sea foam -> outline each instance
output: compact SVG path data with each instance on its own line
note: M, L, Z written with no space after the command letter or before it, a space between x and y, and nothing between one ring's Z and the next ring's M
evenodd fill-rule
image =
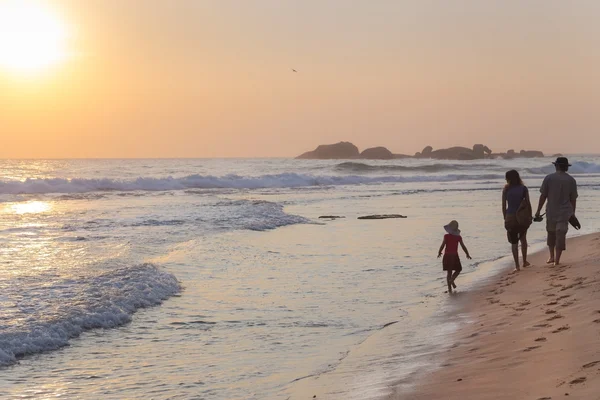
M54 350L67 345L70 339L77 337L84 331L99 328L111 328L123 325L131 321L131 317L138 309L157 305L166 299L180 291L180 284L174 276L150 264L144 264L129 268L120 268L113 271L92 277L73 279L63 279L44 285L43 292L37 293L34 300L29 294L24 294L19 298L12 297L11 304L4 304L8 298L4 298L0 303L1 308L16 309L23 317L16 315L11 319L18 322L0 326L0 366L6 366L14 363L23 356Z

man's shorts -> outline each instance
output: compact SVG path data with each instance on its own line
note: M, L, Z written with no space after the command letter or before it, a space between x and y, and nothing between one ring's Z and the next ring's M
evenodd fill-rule
M568 227L569 225L568 221L558 221L548 218L547 218L546 222L546 226L548 234L547 239L547 245L550 247L554 247L558 250L566 250L566 235L568 231Z

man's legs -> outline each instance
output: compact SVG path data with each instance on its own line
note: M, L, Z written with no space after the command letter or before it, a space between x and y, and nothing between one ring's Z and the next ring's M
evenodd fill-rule
M549 259L547 260L547 264L553 264L555 261L555 249L557 236L556 233L556 223L548 218L547 217L547 222L546 226L547 230L547 244L549 251Z
M556 223L556 250L555 265L559 265L562 253L566 248L566 236L568 229L568 222L564 221Z

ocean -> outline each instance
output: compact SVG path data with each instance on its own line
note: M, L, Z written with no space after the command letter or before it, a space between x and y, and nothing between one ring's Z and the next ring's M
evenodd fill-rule
M442 226L456 218L474 260L463 259L464 272L457 280L459 295L512 266L501 214L501 191L505 171L513 168L519 170L537 205L537 191L544 175L553 171L550 158L532 159L463 161L415 160L372 161L264 159L11 160L0 160L0 398L165 399L289 399L301 385L314 385L316 376L337 389L329 398L378 399L389 393L392 384L408 389L418 383L420 375L435 368L456 327L464 322L453 311L459 297L445 294L445 276L436 255L444 233ZM600 156L570 156L580 195L577 214L584 227L577 234L600 231ZM534 224L528 233L532 249L543 248L544 224ZM403 214L405 219L361 220L357 217L374 214ZM344 217L333 220L319 219L326 214Z

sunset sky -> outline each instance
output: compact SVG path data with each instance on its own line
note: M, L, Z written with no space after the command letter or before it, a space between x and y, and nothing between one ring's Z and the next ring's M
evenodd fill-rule
M121 157L291 157L322 144L348 140L363 148L384 144L394 152L412 154L429 144L436 148L485 142L494 151L523 148L565 153L600 152L600 1L376 0L22 0L31 3L13 24L0 24L0 158ZM0 0L0 14L7 6L12 0ZM35 29L53 31L35 35L26 33Z

